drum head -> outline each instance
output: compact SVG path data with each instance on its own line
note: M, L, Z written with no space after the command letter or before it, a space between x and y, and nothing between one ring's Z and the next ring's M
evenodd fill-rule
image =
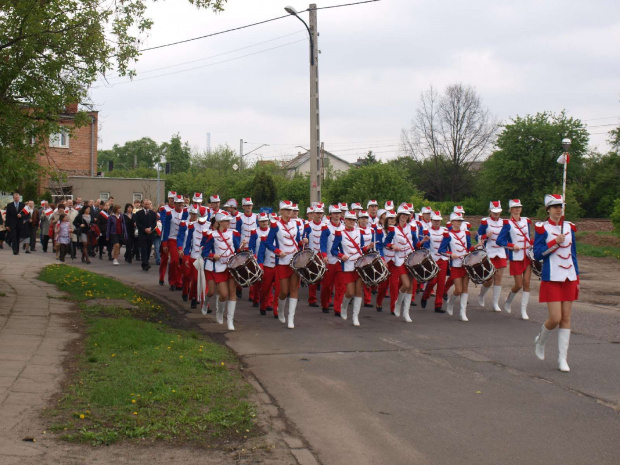
M408 263L411 267L412 266L418 265L422 263L427 259L428 255L428 251L425 249L419 249L421 250L417 250L411 254L410 255L410 259L408 256Z
M355 267L365 267L371 264L380 256L379 253L375 252L371 252L365 255L364 255L357 260L355 264Z
M250 252L246 251L243 251L238 253L230 258L228 262L228 266L231 268L236 268L236 267L244 265L248 259Z
M295 269L302 268L306 267L311 260L315 253L310 249L305 249L300 251L293 257L291 265Z
M466 256L464 260L464 265L469 266L474 266L477 264L481 263L487 256L486 252L482 250L475 250Z

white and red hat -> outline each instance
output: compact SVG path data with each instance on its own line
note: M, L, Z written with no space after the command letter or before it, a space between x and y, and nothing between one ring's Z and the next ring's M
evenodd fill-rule
M361 203L357 202L351 204L351 210L363 210Z
M396 212L393 210L390 210L386 211L386 219L389 218L395 218L396 216Z
M46 200L41 200L41 205L43 206L48 204L48 201Z
M169 198L174 198L176 196L176 192L174 191L170 191L169 190L167 198L168 197Z
M517 207L521 207L523 206L520 200L518 199L510 199L509 202L509 208Z
M411 203L407 203L406 206L408 210L412 213L414 213L414 205Z
M178 194L174 196L174 203L184 203L184 200L183 195L179 194Z
M221 202L219 195L215 194L216 195L211 195L209 201L211 203Z
M307 207L307 212L306 212L307 214L314 213L315 211L315 210L312 206L308 206L310 207Z
M369 200L367 204L367 208L371 206L378 206L378 204L377 200Z
M462 214L457 212L453 212L450 216L450 221L463 221L463 216Z
M428 213L432 214L433 212L432 207L428 206L423 206L421 209L421 213L424 214Z
M229 199L228 199L225 206L233 207L237 208L238 204L238 202L233 198Z
M314 207L314 212L317 213L324 213L324 204L325 203L317 202Z
M293 203L289 200L284 200L279 202L279 209L282 210L284 209L293 210Z
M230 221L232 220L232 216L227 212L226 211L222 211L218 213L217 213L215 217L216 221L219 222L226 221Z
M501 203L498 199L497 201L490 201L489 208L490 211L494 213L500 213L502 210Z
M411 215L411 212L405 204L400 206L397 211L397 214L404 214Z
M441 212L439 211L432 211L431 214L431 220L437 220L441 221L442 219Z
M199 213L198 208L194 205L192 205L188 210L189 214L197 214Z
M242 201L242 206L253 206L253 203L251 198L249 197L247 198L243 198Z
M274 220L278 220L279 217L278 217L277 213L273 212L270 215L271 219Z
M340 210L345 212L349 210L348 206L346 202L341 202L343 203L339 203Z
M453 211L453 212L458 213L465 214L465 210L464 210L463 206L454 206Z
M356 214L352 211L346 211L344 215L344 218L347 219L356 220L357 218Z
M339 204L329 205L329 213L341 213L342 211Z
M391 200L387 200L385 203L384 209L389 211L394 209L394 202Z
M257 215L257 221L267 221L271 218L269 216L266 212L262 212Z
M385 209L379 209L377 212L377 218L380 218L384 213L385 215L386 211Z
M298 204L294 203L291 205L293 205L292 209L295 211L299 211L299 207Z
M562 195L556 194L547 194L544 199L545 205L545 207L548 207L556 205L562 205L564 204L564 200Z
M203 201L203 194L201 193L195 192L192 199L193 202L202 203Z
M363 210L359 212L358 217L359 218L369 218L369 213L367 211Z

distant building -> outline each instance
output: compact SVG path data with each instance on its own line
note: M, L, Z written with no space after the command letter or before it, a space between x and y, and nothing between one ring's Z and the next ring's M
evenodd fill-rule
M123 206L127 203L132 203L136 200L143 200L149 198L155 205L158 199L157 192L157 179L131 178L94 177L84 176L69 176L64 183L64 188L67 194L55 194L52 192L53 200L56 202L62 198L73 199L79 197L86 200L90 199L94 200L99 199L106 201L112 196L116 203ZM164 179L159 181L159 196L160 202L166 202L165 183Z
M310 174L310 153L308 151L302 153L300 152L297 157L286 163L282 167L286 172L286 176L290 178L298 174L303 175ZM327 151L323 150L323 155L324 159L323 164L324 169L330 168L334 172L340 171L345 172L351 168L352 164L341 158Z
M78 111L78 103L67 106L65 111L60 118L60 125L68 129L55 134L51 134L45 144L45 150L38 157L39 164L48 169L59 178L70 176L97 176L98 111L87 112L91 121L86 125L76 128L72 128L75 116ZM63 181L56 181L48 178L41 180L40 191L49 190L54 195L68 193ZM73 129L72 135L69 129Z

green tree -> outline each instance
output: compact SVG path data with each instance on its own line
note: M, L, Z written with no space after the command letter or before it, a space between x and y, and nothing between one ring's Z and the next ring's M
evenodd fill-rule
M60 121L67 105L86 102L88 88L99 77L115 69L120 75L135 74L130 67L140 54L139 48L143 36L154 24L146 15L148 0L127 0L112 2L102 2L98 0L14 0L0 2L0 122L0 189L9 190L26 180L41 174L42 169L37 162L37 155L45 155L45 148L49 135L60 131ZM221 11L227 0L188 0L196 6ZM89 119L86 113L80 112L72 118L75 125L87 124Z
M478 183L478 191L481 199L488 201L492 199L499 199L505 202L512 198L520 198L524 204L524 214L532 214L537 211L546 193L557 192L558 186L562 186L563 166L556 161L563 151L561 144L562 139L568 136L572 141L568 171L568 186L576 183L582 175L584 156L587 150L588 134L581 121L567 116L564 111L559 114L543 112L532 116L516 117L504 126L496 141L498 149L483 163Z
M277 188L272 175L264 171L260 171L254 176L252 190L253 203L257 206L274 206L277 199Z
M351 202L363 202L371 198L377 199L381 202L385 200L404 201L409 201L419 193L414 186L398 168L391 164L377 164L350 170L343 174L324 188L324 195L326 203L332 203L340 201Z
M369 150L364 158L360 159L359 164L360 168L362 166L368 166L380 163L382 162L376 158L372 151L373 150Z
M155 168L156 164L161 162L162 158L162 149L155 141L148 137L141 138L141 139L127 142L123 145L115 144L111 150L102 150L98 151L98 162L103 171L107 171L109 161L113 161L115 169L134 169L134 162L137 162L136 168Z
M576 189L576 194L584 210L587 217L606 218L612 213L614 206L614 201L620 197L620 184L618 181L620 178L620 154L611 152L605 155L595 153L584 159L584 167L582 176ZM572 163L569 163L570 170Z
M170 164L172 173L180 173L188 171L190 167L191 157L191 150L187 142L183 143L182 144L180 135L176 134L171 138L170 142L163 143L160 148L161 152L164 157L166 162Z

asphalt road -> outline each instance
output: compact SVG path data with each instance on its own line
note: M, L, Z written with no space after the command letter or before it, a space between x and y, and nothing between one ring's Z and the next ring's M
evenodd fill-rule
M363 307L360 327L307 306L303 288L293 331L271 316L260 316L247 300L247 289L237 308L234 333L229 333L209 315L189 314L204 330L223 339L237 353L304 436L322 464L620 464L620 308L575 304L569 358L570 374L557 371L557 332L548 339L545 362L535 358L533 341L547 312L537 301L537 282L530 301L530 321L522 321L514 314L495 313L476 304L477 289L471 288L467 324L457 318L412 306L413 323ZM155 269L143 274L137 264L112 267L110 262L96 260L88 268L131 282L174 303L181 303L180 294L157 285ZM517 296L512 309L518 309L520 300ZM509 290L505 284L502 301Z

